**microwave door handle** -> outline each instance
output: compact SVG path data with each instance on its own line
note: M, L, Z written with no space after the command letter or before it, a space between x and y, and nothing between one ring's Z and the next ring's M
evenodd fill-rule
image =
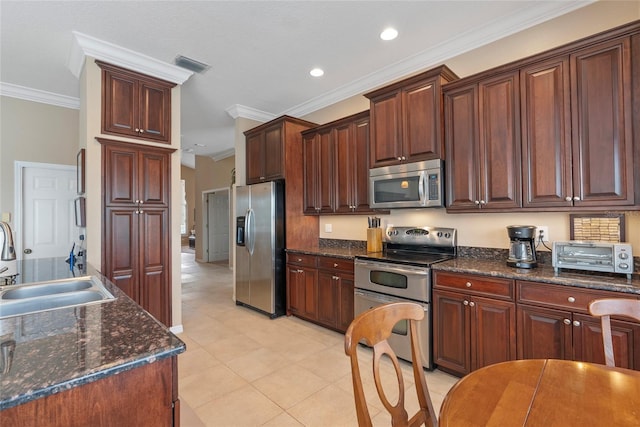
M419 185L419 196L421 205L426 205L427 197L428 197L427 192L427 177L425 172L421 170L420 174Z

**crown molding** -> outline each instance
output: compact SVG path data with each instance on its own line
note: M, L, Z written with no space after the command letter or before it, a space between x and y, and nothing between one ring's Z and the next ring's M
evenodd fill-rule
M194 74L193 72L134 51L72 30L72 44L67 64L73 75L79 78L85 63L85 58L90 57L118 66L177 84L182 84Z
M72 97L21 86L8 83L0 82L0 96L5 96L29 101L42 103L72 109L80 109L80 102L79 98Z
M226 150L215 154L210 156L214 161L219 161L224 159L235 155L235 148L231 148L231 149Z
M256 109L238 104L234 104L225 110L233 119L237 119L239 117L245 118L261 122L267 122L279 116Z
M388 84L393 81L401 79L436 66L444 64L446 60L524 30L592 3L598 0L587 0L575 2L558 2L542 3L525 11L519 10L515 12L509 17L486 22L482 27L460 32L458 36L415 55L366 75L352 82L286 110L278 114L301 117L349 98Z

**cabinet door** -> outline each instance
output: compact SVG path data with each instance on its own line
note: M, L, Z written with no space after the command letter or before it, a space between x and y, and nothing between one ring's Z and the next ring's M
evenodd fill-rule
M433 295L434 325L434 363L448 371L463 375L469 373L471 369L470 326L470 319L469 312L464 302L469 300L460 294L434 290Z
M352 202L355 212L370 212L368 197L369 175L369 152L370 122L369 117L356 122L354 125L354 130L352 142L350 145L351 158L353 159L352 165L353 175L351 189L352 187Z
M539 64L523 68L521 74L522 142L523 188L523 207L560 207L571 206L573 191L571 169L571 117L570 106L569 57L561 57Z
M339 303L339 284L340 278L333 273L332 272L320 270L318 276L318 313L317 320L321 323L329 327L334 328L337 326Z
M165 85L141 79L138 86L139 94L139 106L140 116L138 125L139 127L139 136L149 139L166 142L170 141L171 105L171 89Z
M312 320L317 320L317 269L301 268L297 266L287 266L288 274L289 296L288 294L289 309L291 313Z
M400 121L401 99L401 91L397 91L372 99L370 111L371 117L371 131L370 164L371 168L386 166L399 163L401 160L401 142L400 137L401 125Z
M170 191L170 159L168 154L155 152L150 150L142 150L139 154L139 172L138 187L137 191L140 207L152 206L155 207L168 207L169 203L168 199Z
M264 131L264 150L262 158L264 162L264 176L267 181L285 177L284 176L284 147L282 129L282 123L269 128Z
M331 213L334 209L335 183L335 176L334 171L335 165L334 134L333 130L319 131L318 150L318 160L317 169L319 184L319 188L317 204L320 213Z
M139 304L165 325L170 325L171 321L170 300L170 290L168 285L169 269L169 238L170 234L168 209L157 209L141 208L138 212L139 230L138 247L139 259L140 289Z
M630 38L624 38L603 43L583 50L571 55L571 83L572 133L574 193L574 202L575 206L630 205L634 204L634 198L631 103L631 73Z
M337 329L343 332L347 330L354 318L354 279L353 275L340 274L339 277L338 302L339 307L338 312Z
M102 152L103 156L103 162L104 198L106 206L125 205L135 205L138 197L138 155L136 149L103 144Z
M247 184L252 184L264 181L266 177L264 170L265 147L264 140L264 132L258 132L258 133L247 136L246 141L246 178Z
M600 319L587 315L575 314L574 319L573 340L575 360L603 364L605 364L604 352ZM614 352L615 366L631 369L638 369L640 366L640 325L628 322L612 320L611 323Z
M473 370L492 364L516 359L516 315L515 304L513 303L478 297L469 297L469 308L472 312L471 327L471 342L472 366Z
M477 108L478 110L477 85L473 84L445 93L445 117L446 129L445 133L446 153L446 160L445 164L447 175L446 185L447 197L447 209L452 210L478 210L480 198L478 178L480 174L479 166Z
M138 89L137 79L132 75L125 73L120 73L114 70L104 70L102 82L102 129L104 133L112 133L139 137L138 131L139 127L138 118L139 112Z
M439 100L440 92L436 86L436 80L434 79L402 90L402 152L407 162L412 162L429 159L441 158L442 154L441 121L440 104Z
M303 189L303 213L315 215L319 214L319 208L317 204L319 189L319 177L318 168L320 167L319 152L319 135L316 133L303 136L303 151L304 167L303 178L304 182Z
M572 329L571 323L572 317L571 312L537 307L519 304L517 310L517 358L522 359L543 359L548 358L573 360Z
M479 99L478 108L479 118L480 176L480 192L481 196L480 205L484 208L493 208L497 209L516 208L521 206L521 168L519 78L517 71L480 82L478 87Z
M353 196L355 191L354 186L355 184L354 179L357 172L354 168L357 161L355 158L353 127L352 123L348 123L335 128L335 162L336 166L335 175L335 213L350 213L354 211ZM368 173L368 161L367 163L367 175Z
M138 219L137 208L110 208L106 207L104 216L105 222L103 232L103 252L102 256L103 272L111 281L135 301L139 303L138 256Z

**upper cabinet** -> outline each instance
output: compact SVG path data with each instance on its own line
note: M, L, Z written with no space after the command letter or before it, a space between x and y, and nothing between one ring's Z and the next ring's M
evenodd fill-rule
M303 132L304 160L304 200L303 213L308 214L346 214L371 212L368 201L369 165L367 159L369 143L369 111L365 111Z
M171 90L175 84L98 61L96 63L102 70L102 133L107 134L118 135L157 142L170 143L171 135Z
M285 178L287 173L287 161L299 164L301 159L300 132L317 125L313 123L287 116L283 116L245 132L246 142L246 183L251 184Z
M370 154L370 164L372 168L408 162L412 162L430 159L444 158L442 131L443 124L442 111L442 98L441 85L454 80L458 77L444 65L436 68L369 93L365 95L370 101L371 127Z
M634 146L633 121L638 122L638 110L632 107L640 101L640 59L640 23L635 23L536 56L448 84L444 88L446 130L447 206L449 212L475 211L479 208L494 211L535 210L595 210L637 207L640 199L638 184L640 174L633 166L638 147Z

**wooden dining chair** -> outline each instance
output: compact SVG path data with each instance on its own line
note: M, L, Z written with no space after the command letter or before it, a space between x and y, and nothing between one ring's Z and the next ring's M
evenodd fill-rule
M640 321L640 300L619 298L605 298L593 300L589 305L589 311L591 315L600 317L605 357L605 364L608 366L615 366L610 318L612 315L628 317Z
M355 401L358 423L360 427L371 427L372 423L364 393L357 352L358 344L363 339L369 346L373 347L373 375L378 395L382 403L391 416L393 427L426 425L428 427L437 427L437 419L429 393L422 367L417 331L417 324L425 315L423 308L418 304L406 302L399 302L378 306L362 313L353 320L345 335L345 353L350 357ZM410 418L405 408L405 391L402 373L397 357L389 345L387 340L396 324L402 320L408 320L412 352L414 382L416 387L420 410ZM394 367L398 386L398 399L395 405L391 404L384 389L380 370L381 366L381 359L385 354L390 359Z

